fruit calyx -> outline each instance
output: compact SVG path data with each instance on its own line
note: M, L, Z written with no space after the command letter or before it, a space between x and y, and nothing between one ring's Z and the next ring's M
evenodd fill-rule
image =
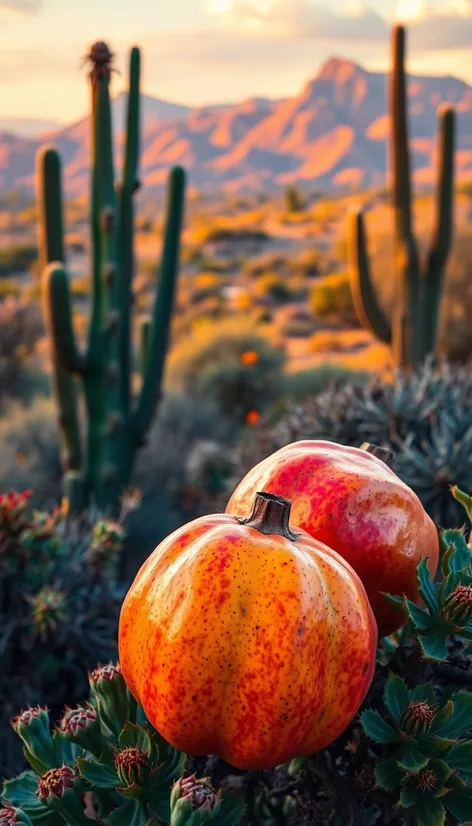
M360 447L360 449L376 457L385 463L388 467L392 468L395 458L395 454L391 451L385 448L372 444L368 442L364 442Z
M238 518L240 524L253 528L266 535L278 535L294 541L301 535L292 531L290 525L291 501L283 497L266 492L257 492L254 501L252 513L248 517Z

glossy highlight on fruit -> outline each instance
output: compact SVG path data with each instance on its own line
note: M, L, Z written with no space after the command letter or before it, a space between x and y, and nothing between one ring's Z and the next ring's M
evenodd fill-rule
M192 755L216 754L240 769L265 769L295 757L309 756L332 742L351 723L373 679L377 638L376 624L363 586L355 572L337 553L289 524L290 501L260 492L251 504L249 517L239 519L227 514L210 515L186 524L162 542L141 568L123 603L119 631L120 666L128 687L160 734L176 748Z
M239 484L229 500L226 511L238 515L246 513L256 491L261 489L292 499L292 522L342 555L357 572L366 589L378 624L379 636L385 636L397 630L405 621L403 616L387 602L382 592L406 596L416 603L420 601L417 585L417 566L422 557L429 559L428 566L433 576L438 566L439 546L437 530L415 493L376 455L365 450L325 441L305 440L285 446L253 468Z

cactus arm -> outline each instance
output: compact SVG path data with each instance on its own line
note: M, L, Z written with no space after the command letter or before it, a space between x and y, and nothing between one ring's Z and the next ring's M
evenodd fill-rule
M405 66L405 30L403 26L395 26L393 37L393 68L391 82L392 158L394 201L396 224L396 240L398 264L398 290L395 305L392 328L393 357L396 365L407 366L420 360L419 353L423 336L422 329L422 318L419 312L421 280L418 253L413 233L411 194L411 177L408 135L407 110L408 102Z
M120 388L122 411L127 416L130 405L132 372L131 345L131 327L130 316L132 304L132 284L134 272L134 235L133 228L134 220L133 197L139 185L137 181L139 149L140 95L140 51L136 47L131 50L130 61L126 140L122 182L118 196L119 205L118 209L119 279L120 326L119 337Z
M154 306L148 356L141 390L133 420L136 443L140 444L152 420L159 398L169 338L171 317L173 308L178 270L178 261L183 214L185 183L185 174L182 168L176 167L170 173L168 188L168 210L160 279Z
M439 119L439 173L435 225L423 287L424 319L424 349L423 358L436 350L438 319L446 266L452 243L453 227L454 152L455 132L455 114L453 109L448 106L441 111Z
M71 374L84 374L86 370L86 362L77 347L73 328L71 303L67 272L61 263L52 262L46 269L43 276L43 285L44 311L47 325L55 351L62 367Z
M40 270L42 277L43 300L47 305L48 278L45 274L46 267L54 261L65 262L62 205L61 180L61 165L58 153L52 147L44 147L38 153L36 165L38 215L38 241ZM50 336L52 367L52 384L57 400L59 425L61 440L61 455L63 467L67 470L79 471L83 460L80 428L77 404L77 391L75 378L61 365L57 350L58 345L54 338Z
M410 160L408 142L407 109L407 85L405 71L405 30L403 26L395 26L393 37L393 68L391 82L392 165L394 190L394 202L396 218L397 234L402 241L406 241L412 237L411 188Z
M61 180L61 162L57 152L53 147L45 146L39 150L36 163L37 177L38 231L40 272L50 263L54 261L65 263L63 228Z
M362 326L371 330L376 337L385 344L391 344L392 331L390 323L379 304L371 276L366 242L364 220L362 211L358 211L351 216L350 245L350 285L353 302L357 317Z

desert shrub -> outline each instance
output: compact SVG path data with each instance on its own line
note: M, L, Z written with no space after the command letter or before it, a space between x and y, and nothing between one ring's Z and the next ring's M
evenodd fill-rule
M15 280L9 279L0 279L0 301L2 301L6 298L12 297L16 299L20 298L21 292L21 288Z
M37 388L44 388L44 379L34 358L34 353L38 340L43 333L43 323L39 307L33 303L19 301L11 297L0 303L0 404L4 404L7 398L28 398L35 394Z
M261 229L255 229L247 227L209 227L202 239L202 243L238 243L251 242L262 243L270 240L270 235Z
M310 299L310 306L314 314L321 318L335 317L350 325L358 323L356 317L352 301L348 273L342 272L326 276L318 280L311 290Z
M288 185L285 190L285 206L288 213L294 213L302 211L304 208L304 201L298 189L295 185Z
M244 262L243 269L243 273L251 278L255 279L268 273L275 273L278 275L285 275L289 274L291 266L290 260L286 255L279 253L266 253L266 254L255 256Z
M252 292L255 297L261 299L268 299L272 302L282 304L293 300L293 291L286 278L281 277L275 274L267 273L259 278L254 285Z
M38 251L35 246L24 245L22 246L13 246L6 248L0 250L0 276L8 276L17 273L29 272L37 260Z
M0 419L0 479L3 487L19 490L32 488L34 492L34 504L42 508L49 508L59 500L61 489L62 472L60 460L56 413L53 401L43 397L39 397L26 407L16 402L7 407L4 414Z
M283 336L289 338L289 337L296 338L308 338L312 335L314 327L314 320L308 317L296 316L286 320L282 326L280 331Z
M327 265L326 255L314 248L309 248L300 253L293 263L294 271L306 277L315 277L326 271Z
M329 387L342 387L349 383L355 382L361 385L367 383L371 378L370 374L352 370L341 365L326 363L317 367L287 374L285 381L285 389L284 396L292 402L298 402L325 391Z
M391 381L385 382L378 378L371 379L368 383L356 381L330 387L320 394L307 398L299 404L288 403L275 426L270 423L250 432L237 451L234 474L229 477L228 490L233 482L240 479L257 461L286 444L301 439L324 439L357 446L366 441L388 448L395 453L394 470L417 494L435 521L445 527L457 524L463 513L449 493L451 486L456 484L465 489L472 489L472 373L470 369L430 363L410 374L399 371Z
M49 512L31 514L28 506L29 492L9 493L0 496L0 773L9 775L22 764L21 752L16 746L8 719L16 709L46 703L56 715L61 712L66 702L77 702L87 697L87 671L99 659L105 662L116 655L117 620L123 594L117 585L116 577L118 558L124 536L122 523L101 520L91 512L77 520L70 518L64 505Z
M282 351L272 345L243 320L237 320L198 326L188 338L177 343L168 360L167 375L168 386L185 394L214 403L221 414L234 423L242 425L248 413L256 411L260 413L280 395L282 383L282 370L284 359Z

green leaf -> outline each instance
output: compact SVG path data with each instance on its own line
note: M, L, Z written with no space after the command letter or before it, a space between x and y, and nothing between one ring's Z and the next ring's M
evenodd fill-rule
M129 798L123 805L116 809L109 815L105 819L105 823L109 826L147 826L151 823L151 818L146 806L145 806L135 799Z
M82 756L86 753L83 748L62 735L59 731L55 731L53 735L53 739L57 763L58 766L64 764L72 767L76 762L78 757Z
M451 492L454 497L464 508L470 520L472 520L472 497L463 491L456 485L451 488Z
M366 734L373 740L381 744L397 743L402 740L401 736L390 724L385 721L377 711L367 710L361 716L360 720Z
M415 812L417 819L417 826L444 826L445 820L445 809L441 802L430 795L423 795L421 799L417 803Z
M430 731L432 733L440 732L445 725L450 721L453 715L454 711L454 704L452 700L449 700L437 713L434 718L431 724Z
M411 691L411 702L423 701L434 708L437 704L437 702L433 684L432 682L427 682L415 687Z
M119 738L119 745L121 749L138 746L141 750L149 755L151 754L151 739L149 734L143 726L133 724L126 722L125 726L121 732Z
M397 759L399 767L411 772L417 772L426 766L429 760L430 756L423 751L419 745L413 742L411 742L402 747L398 756Z
M438 611L438 598L437 591L432 579L428 566L428 561L426 558L422 558L417 568L418 586L419 592L432 615Z
M398 596L390 594L385 592L381 592L387 601L394 607L400 609L406 614L405 598L402 596Z
M452 717L444 726L437 730L437 734L446 738L453 738L465 735L472 727L472 693L465 692L458 692L453 695L452 699L454 706Z
M444 797L444 804L449 812L455 816L459 821L461 823L472 820L472 789L464 784L462 788L454 788Z
M399 799L399 805L404 808L408 808L417 804L423 793L418 788L414 780L414 776L407 776L404 782Z
M384 700L391 717L398 723L409 704L410 700L410 692L402 679L394 674L390 672L384 694Z
M23 808L27 813L44 811L46 808L37 795L39 777L34 771L27 771L12 779L4 782L2 793L3 798L9 801L14 807Z
M425 658L429 660L440 661L446 660L448 656L447 642L449 635L448 629L438 628L436 630L426 633L418 635L418 640L423 651Z
M375 774L376 782L379 787L388 791L393 791L400 787L405 775L405 771L399 768L397 761L393 758L382 762L375 767Z
M225 791L223 794L222 799L215 818L215 822L220 826L234 826L240 822L245 808L245 801L243 795L233 792Z
M98 789L112 789L119 785L119 778L114 766L83 758L79 758L77 762L78 769L81 777L85 780L92 786Z
M472 774L472 741L463 741L465 742L458 743L452 747L447 756L447 763L454 769Z
M436 626L436 619L428 613L414 604L414 603L407 599L405 601L410 617L417 631L428 631Z
M443 549L446 549L443 558L443 574L452 573L466 569L472 563L472 555L470 550L467 545L463 530L459 529L452 529L442 532L441 537L441 544Z

